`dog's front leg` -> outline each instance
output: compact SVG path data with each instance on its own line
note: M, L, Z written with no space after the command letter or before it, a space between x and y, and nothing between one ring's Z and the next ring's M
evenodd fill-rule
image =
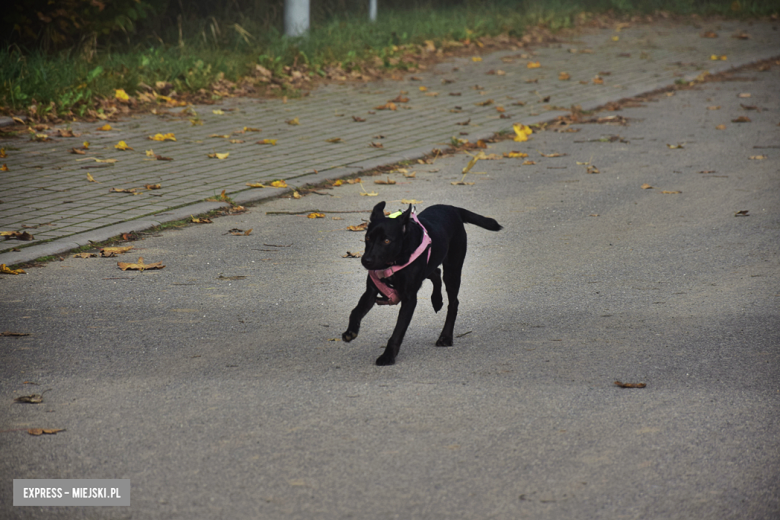
M392 335L388 342L384 352L376 361L377 365L382 366L393 365L408 327L410 323L417 304L417 296L416 292L411 292L411 296L406 296L401 299L401 306L396 325Z
M357 305L352 311L350 315L348 327L346 331L342 334L343 341L350 342L358 336L360 325L362 320L375 304L378 293L377 289L368 277L366 290L361 297Z

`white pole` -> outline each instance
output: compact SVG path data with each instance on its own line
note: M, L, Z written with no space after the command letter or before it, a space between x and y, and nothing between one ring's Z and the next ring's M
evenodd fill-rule
M310 18L310 4L309 0L285 0L285 11L284 15L285 25L285 34L292 37L300 36L307 32L309 28Z
M372 22L376 21L377 15L377 0L369 0L369 18L371 22Z

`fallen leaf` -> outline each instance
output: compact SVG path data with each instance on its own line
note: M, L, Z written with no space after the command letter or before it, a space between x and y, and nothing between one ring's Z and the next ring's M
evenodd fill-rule
M325 218L325 214L317 212L312 212L307 215L307 218L312 219L321 218Z
M222 138L227 139L231 136L227 134L211 134L210 133L209 138Z
M371 143L370 141L370 147L377 148L382 148L385 146L381 143L380 143L372 141Z
M113 147L116 149L121 150L119 151L133 150L133 148L129 146L124 142L126 141L120 141Z
M355 116L352 116L353 121L358 122L365 122L366 120L366 119Z
M0 264L0 274L9 274L11 275L26 274L25 270L19 269L14 270L7 267L6 264Z
M88 173L86 174L88 182L99 183L101 182L97 181L96 181L90 173Z
M277 139L263 139L261 140L256 142L256 144L265 145L271 145L275 146L277 143Z
M28 434L35 436L39 436L43 434L54 434L67 430L63 429L46 429L32 428L27 430Z
M201 224L211 224L212 222L209 218L201 217L195 218L197 217L191 216L191 221L192 223Z
M220 160L224 160L225 159L229 156L229 152L227 153L212 153L208 154L209 159L210 158L216 158Z
M645 388L647 384L643 383L623 383L619 381L615 381L614 384L619 387L624 388Z
M527 160L523 162L523 165L534 165L536 164L535 161L531 160Z
M594 165L589 165L591 166L587 166L586 173L591 174L599 174L600 172L600 170Z
M749 98L751 97L751 93L740 93L739 95L738 93L738 98Z
M397 97L392 100L390 100L390 103L407 103L409 102L409 98L404 96L402 95L404 94L399 94Z
M597 76L595 76L592 80L593 84L597 84L600 85L604 83L604 81L601 77Z
M297 117L293 118L293 119L285 121L288 125L300 125L299 118Z
M710 30L711 31L706 31L700 36L703 38L717 38L718 36L719 35L715 32Z
M560 157L568 155L564 153L553 153L547 154L540 152L539 152L541 156L549 158Z
M392 185L396 184L396 181L391 179L388 176L386 180L375 180L374 182L375 184L386 185Z
M652 189L655 188L651 185L646 183L641 186L641 189Z
M20 396L15 398L14 401L22 403L39 404L43 402L42 394L31 394L33 395Z
M378 192L367 192L364 187L361 181L360 183L361 189L364 191L359 194L359 195L364 196L378 196ZM355 181L359 181L359 179L355 179Z
M660 192L663 194L679 194L683 193L681 191L671 190L665 190Z
M503 155L508 158L527 158L529 154L522 152L511 151L509 152L505 152Z
M487 106L493 104L493 100L492 99L488 99L482 102L475 103L476 106Z
M714 127L718 130L724 130L726 129L726 125L725 124L721 124Z
M212 112L213 114L218 115L224 115L225 112L223 110L219 109L213 109Z
M74 133L72 129L59 129L57 130L59 138L60 137L67 138L71 138L80 136L82 134L78 133L78 134Z
M29 241L34 240L34 236L26 231L21 232L15 231L3 231L5 232L0 232L0 236L4 236L6 240L16 239L17 240Z
M685 143L679 143L676 145L667 144L666 146L671 149L683 149Z
M6 158L7 156L7 152L6 154L5 148L0 148L0 158Z
M364 222L358 225L348 226L347 226L346 230L358 232L360 231L364 231L367 229L368 223Z
M112 130L112 128L110 124L107 123L102 126L96 129L99 131L108 131Z
M232 144L240 144L245 142L244 140L236 139L232 139L228 141Z
M751 122L751 119L749 117L745 116L740 116L735 119L732 119L732 122L735 123L746 123Z
M80 258L84 259L89 258L94 258L98 256L98 254L96 253L77 253L72 255L73 258Z
M259 182L255 183L246 183L246 186L253 188L265 188L266 186Z
M129 96L124 89L115 89L115 98L120 101L124 102L128 102L129 100Z
M400 203L401 202L403 204L419 204L423 202L423 201L418 200L414 199L401 199Z
M462 174L467 174L476 164L480 157L476 156L471 158L467 164L462 170Z
M143 187L148 190L157 190L162 188L161 184L157 183L159 184L147 184Z
M480 62L482 61L482 57L476 56L475 56L471 58L473 62Z
M408 172L402 172L403 176L406 178L416 178L416 172L406 173Z
M150 264L145 264L143 261L143 257L139 257L137 263L118 262L118 266L122 271L131 270L135 270L142 271L152 269L161 269L165 267L162 262L158 262Z
M736 217L745 217L749 216L749 210L740 210L733 215Z
M384 105L373 107L377 110L397 110L397 107L395 103L391 102L388 102Z
M326 140L326 142L333 143L341 143L342 141L343 140L339 137L334 137L336 138L331 138Z
M101 248L100 251L102 257L114 257L118 255L123 254L135 248L132 246L119 246L117 247L109 247Z
M108 193L129 193L135 195L141 194L140 193L137 188L130 188L126 189L122 188L111 188Z
M354 253L347 251L345 256L344 254L342 257L343 258L359 258L363 255L360 253ZM335 339L331 341L338 341L339 339L337 338Z
M536 61L537 62L528 62L527 64L527 68L529 69L533 69L540 68L541 66L540 62Z
M569 73L565 72L560 72L558 78L558 79L562 81L566 81L570 80L571 77L570 77Z
M286 188L288 187L287 183L283 180L278 180L271 182L270 186L277 188Z
M719 55L713 54L710 56L710 60L714 61L718 61L718 60L722 61L726 61L727 60L727 56L725 55L717 56Z
M302 197L298 191L294 191L292 195L293 198L296 199L300 199Z
M769 158L765 155L757 155L755 156L750 156L749 159L752 160L763 160Z
M721 106L707 106L707 110L717 110L721 109Z
M531 128L525 125L519 124L514 124L513 129L517 135L514 137L514 141L519 142L524 142L528 140L528 136L532 134L533 132Z

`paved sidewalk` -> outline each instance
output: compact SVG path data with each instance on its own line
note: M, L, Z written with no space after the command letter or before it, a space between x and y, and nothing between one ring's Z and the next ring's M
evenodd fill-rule
M203 126L192 126L187 117L138 116L111 125L111 131L97 131L102 124L75 123L71 127L78 138L56 138L56 128L48 141L6 140L0 143L7 153L0 191L0 230L28 231L35 236L34 242L4 241L0 261L11 266L133 230L140 230L219 207L219 203L202 201L225 190L239 204L277 196L280 189L251 189L245 184L283 179L292 187L338 177L420 156L434 148L447 146L453 136L476 140L510 128L513 122L532 123L551 119L563 113L558 107L578 105L588 109L694 78L705 71L714 73L780 55L780 34L776 23L727 21L690 26L666 23L587 31L574 41L539 49L495 52L476 62L467 57L440 64L423 73L409 74L405 80L330 86L316 90L306 97L289 101L232 99L220 105L193 107ZM112 188L141 188L147 184L160 184L162 188L137 194L109 193ZM404 91L410 101L397 104L397 110L375 110ZM177 141L155 142L147 138L158 133L174 133ZM84 141L90 142L88 155L71 154ZM174 160L166 162L148 158L146 149ZM124 140L134 151L119 151L113 146ZM230 153L225 160L207 158L210 153ZM259 139L277 139L275 146L255 144ZM706 30L716 30L718 38L701 37ZM116 159L115 163L97 163L93 159ZM528 68L528 62L540 62L540 68ZM711 60L711 55L726 56L727 60ZM262 130L238 133L248 127ZM565 71L571 79L558 78ZM744 32L748 39L733 37ZM286 123L297 118L298 126ZM88 182L88 173L98 182Z

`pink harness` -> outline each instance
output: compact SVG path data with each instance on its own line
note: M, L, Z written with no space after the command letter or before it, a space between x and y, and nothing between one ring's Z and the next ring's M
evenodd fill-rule
M380 280L385 279L409 265L419 257L432 242L425 228L419 221L416 214L412 212L411 217L421 228L423 232L423 238L421 243L411 256L408 262L403 265L397 266L392 266L383 270L369 270L369 276L379 291L388 298L387 300L377 299L377 304L382 305L397 305L400 301L400 296L397 291ZM430 260L431 250L429 248L426 262Z

